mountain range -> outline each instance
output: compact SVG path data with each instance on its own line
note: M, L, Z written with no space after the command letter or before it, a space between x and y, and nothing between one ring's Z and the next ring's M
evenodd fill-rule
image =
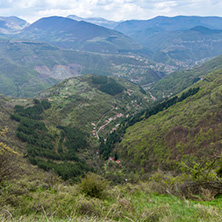
M32 24L23 30L18 36L23 39L38 41L43 41L63 48L94 52L115 54L122 51L126 51L141 50L142 48L140 44L130 38L119 32L103 27L90 23L82 21L76 21L72 19L61 17L53 16L55 17L42 18Z
M67 18L55 16L46 18L42 18L30 25L26 21L15 18L19 26L14 25L13 32L18 34L9 36L9 38L13 38L25 40L40 41L46 42L55 46L62 48L109 54L133 54L148 58L156 62L171 66L170 70L189 68L195 65L199 64L221 54L221 17L215 17L182 16L170 17L165 17L161 16L148 20L132 20L115 23L99 18L91 19L83 19L79 17L70 15ZM8 33L12 32L8 21L7 30ZM108 29L105 23L112 24ZM7 18L9 22L13 18ZM3 26L6 27L5 23L3 22Z
M151 49L153 52L152 60L167 64L172 64L180 66L192 65L205 59L211 58L221 54L221 40L222 18L218 17L209 17L187 16L166 17L162 16L159 16L149 20L131 20L120 23L115 29L129 36L140 43L145 47Z

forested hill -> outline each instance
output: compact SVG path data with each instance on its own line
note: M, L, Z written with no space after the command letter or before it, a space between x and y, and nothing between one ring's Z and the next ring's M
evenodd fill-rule
M16 136L20 139L19 143L23 143L26 155L30 162L48 171L53 169L64 179L75 179L87 172L95 169L95 163L92 157L95 153L99 137L105 137L117 128L122 120L127 116L132 115L147 107L151 98L141 87L126 80L111 77L90 75L86 75L65 80L41 94L42 97L32 100L21 99L14 103L14 112L11 112L11 117L10 124L13 120L16 127Z
M193 87L200 87L200 89L195 95L187 97L186 99L171 106L156 114L151 116L147 119L137 123L127 129L120 144L116 146L115 152L119 154L129 168L148 172L158 168L163 169L174 169L181 160L187 163L192 160L195 161L208 161L211 157L220 153L222 149L221 144L221 134L222 126L221 122L222 74L222 68L216 71L203 77L203 79L194 84Z

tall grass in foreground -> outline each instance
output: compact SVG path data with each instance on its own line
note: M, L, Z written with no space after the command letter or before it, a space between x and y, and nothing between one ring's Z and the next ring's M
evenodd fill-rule
M170 194L160 194L162 189L152 182L140 183L136 185L128 184L117 186L104 185L104 180L96 177L96 183L93 182L93 174L89 178L89 182L87 187L85 183L87 179L80 184L72 185L57 183L50 185L47 182L43 183L39 180L31 181L27 178L18 180L1 186L0 205L0 221L34 221L80 221L85 222L98 221L124 221L122 222L133 221L143 222L150 221L182 221L186 222L213 221L222 221L222 197L211 197L211 201L204 201L202 196L198 196L198 201L190 200L184 198L180 198ZM94 192L92 197L90 190L104 194L96 197Z

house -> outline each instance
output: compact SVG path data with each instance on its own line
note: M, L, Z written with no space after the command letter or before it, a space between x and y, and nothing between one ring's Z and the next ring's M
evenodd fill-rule
M114 158L113 157L109 157L108 159L108 163L111 162L115 161L114 160Z

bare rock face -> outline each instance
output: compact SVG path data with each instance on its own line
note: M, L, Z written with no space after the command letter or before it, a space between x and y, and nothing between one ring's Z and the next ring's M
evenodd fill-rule
M71 77L78 76L79 76L81 72L83 67L81 65L77 64L70 64L68 65L56 65L52 68L48 68L50 67L43 65L45 66L35 66L35 71L36 71L42 75L42 76L49 77L53 78L57 80L63 80Z

